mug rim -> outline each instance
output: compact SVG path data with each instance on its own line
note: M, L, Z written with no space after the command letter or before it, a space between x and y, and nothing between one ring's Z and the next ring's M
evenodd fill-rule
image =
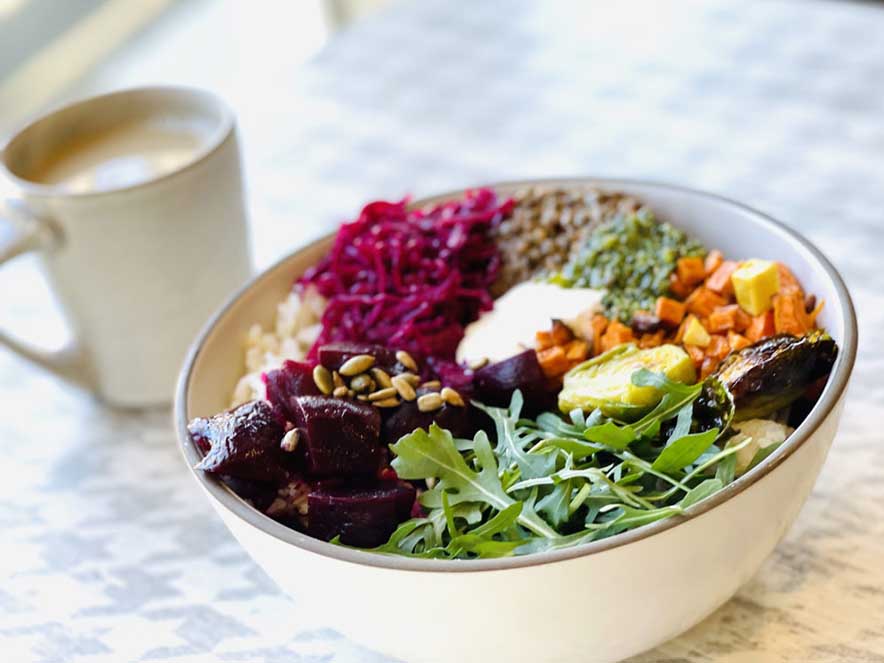
M759 221L769 233L778 234L807 251L834 286L844 326L838 357L821 396L807 417L780 447L758 465L709 498L687 508L683 515L671 517L610 538L564 549L496 559L440 560L387 555L331 544L292 529L272 519L251 506L216 478L193 468L201 457L188 432L188 398L192 373L206 343L220 321L246 293L261 286L262 281L282 267L295 256L328 241L334 232L295 249L256 275L229 298L205 324L187 353L176 386L173 417L179 449L192 474L218 509L243 521L260 532L303 551L341 562L394 571L443 573L481 573L538 567L603 553L644 540L698 518L756 484L781 465L817 432L843 399L856 359L858 340L857 320L852 298L838 270L815 245L794 229L758 209L723 195L657 180L623 177L602 177L585 176L529 179L493 182L482 186L510 189L515 187L593 185L605 187L630 186L649 187L730 207ZM479 187L466 188L420 198L411 205L433 204Z
M0 149L0 168L5 175L23 194L41 197L61 197L67 199L90 199L143 189L175 177L198 166L218 151L227 141L234 132L236 124L233 110L220 96L206 89L183 85L146 85L119 89L76 99L35 114L20 124ZM214 106L219 115L219 122L203 145L198 148L185 163L174 169L140 181L113 188L81 191L71 191L57 185L39 182L20 176L8 164L9 148L39 123L87 104L102 103L125 97L157 94L172 94L184 98L196 99Z

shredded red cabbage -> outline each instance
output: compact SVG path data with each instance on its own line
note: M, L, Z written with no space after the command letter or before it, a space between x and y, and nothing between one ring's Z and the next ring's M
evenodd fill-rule
M512 210L513 200L500 201L491 189L469 191L463 199L444 203L427 210L407 209L407 199L399 202L374 202L365 206L357 220L341 225L330 253L297 282L298 289L313 284L328 301L322 320L322 331L311 354L322 344L337 341L367 342L406 350L420 357L437 360L440 365L453 362L456 348L463 336L465 325L475 320L481 312L493 307L489 288L498 276L501 259L492 231Z

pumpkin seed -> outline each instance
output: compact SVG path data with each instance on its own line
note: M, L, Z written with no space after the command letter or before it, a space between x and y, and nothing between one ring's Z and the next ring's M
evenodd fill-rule
M339 372L342 376L351 377L355 376L370 369L375 364L375 358L371 355L363 354L354 356L349 359L339 368Z
M328 369L321 365L317 365L313 370L313 380L316 385L324 395L328 395L332 393L334 386L332 375L328 370Z
M394 397L375 401L373 403L376 407L385 408L395 407L399 405L400 401Z
M285 434L280 443L280 448L286 452L293 452L297 448L299 440L299 428L293 428Z
M348 388L345 386L339 386L341 387L336 387L333 391L332 395L337 398L342 398L347 396Z
M443 404L442 396L436 392L421 395L417 400L418 409L422 412L431 412L440 409Z
M393 386L389 374L382 369L377 367L373 367L370 372L377 385L382 388L388 388Z
M392 377L392 382L393 386L403 400L408 401L413 401L417 396L414 388L407 379L400 375Z
M398 362L404 366L410 371L416 372L418 369L417 365L415 361L409 353L403 350L401 350L396 352L395 356Z
M461 407L465 405L461 395L453 389L449 387L445 387L441 390L440 394L444 402L454 406Z
M391 387L387 388L384 388L368 394L368 400L373 401L383 400L396 397L397 392L395 388Z

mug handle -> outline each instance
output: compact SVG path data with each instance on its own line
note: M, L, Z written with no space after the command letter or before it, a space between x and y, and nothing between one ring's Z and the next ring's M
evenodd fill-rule
M32 214L20 201L14 200L0 201L0 266L20 255L31 252L51 250L58 247L61 241L61 234L51 223ZM19 340L0 330L0 343L24 358L70 381L81 384L87 384L85 368L82 353L75 344L55 351L43 350Z

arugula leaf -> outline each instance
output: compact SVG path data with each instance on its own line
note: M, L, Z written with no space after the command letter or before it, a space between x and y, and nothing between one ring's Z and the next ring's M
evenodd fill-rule
M502 512L516 501L505 493L499 478L497 464L487 436L481 431L474 437L476 461L481 470L477 473L467 465L463 457L457 450L450 432L433 423L428 430L418 429L389 447L396 456L392 463L393 468L402 479L424 479L432 477L438 479L436 486L422 495L421 503L432 508L442 508L441 492L448 492L447 498L452 505L464 502L483 502ZM556 537L556 532L533 511L523 509L518 518L519 523L539 536Z
M514 464L518 466L523 477L530 478L542 476L552 469L550 460L547 456L529 455L525 448L527 439L518 433L516 427L523 403L521 392L517 389L513 394L511 403L508 409L487 406L474 402L473 405L488 415L495 422L497 442L495 452L499 459L501 466L508 467Z
M717 478L712 479L707 479L689 491L678 504L683 510L721 490L724 486L723 482Z
M618 425L610 421L605 423L586 428L583 433L584 437L591 442L602 444L614 450L623 451L637 438L635 431L628 425Z
M713 444L718 435L718 429L712 429L701 433L689 434L671 442L652 463L652 469L666 473L674 473L693 463Z

